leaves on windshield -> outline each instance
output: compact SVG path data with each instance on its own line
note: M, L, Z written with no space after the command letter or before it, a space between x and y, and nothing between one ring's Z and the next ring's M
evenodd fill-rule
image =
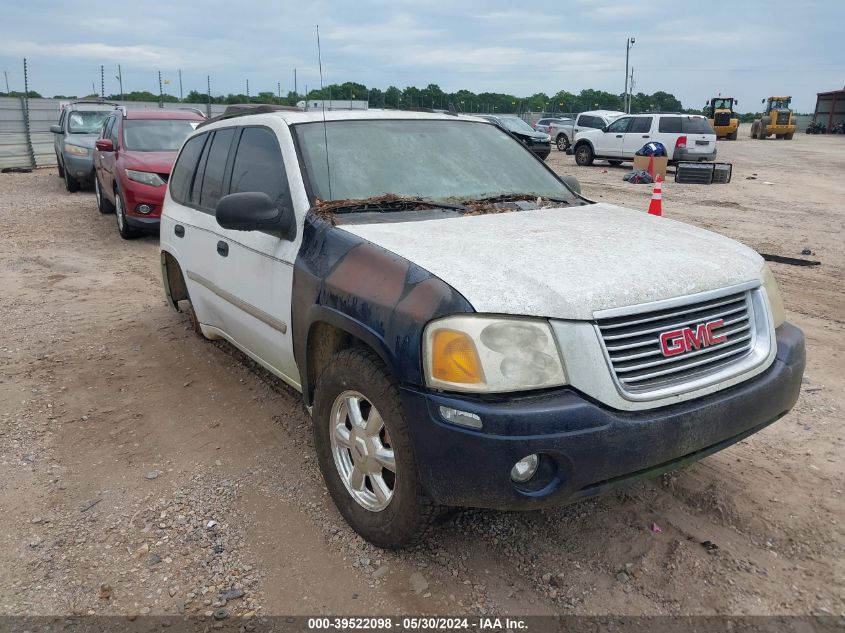
M387 194L364 199L346 199L325 201L318 198L312 210L317 216L333 225L337 224L337 215L349 213L380 213L440 209L448 209L460 211L464 215L498 214L523 210L527 208L549 208L571 203L564 199L543 197L528 193L511 193L472 199L450 199L444 202Z

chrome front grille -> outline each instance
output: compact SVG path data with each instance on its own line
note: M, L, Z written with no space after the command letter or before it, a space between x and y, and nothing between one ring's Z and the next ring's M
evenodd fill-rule
M596 323L611 367L617 382L623 391L633 394L643 393L698 380L705 375L718 373L747 356L754 347L756 331L752 304L748 291L743 291L694 303L622 316L598 319ZM673 346L680 345L686 349L674 355L665 355L661 339L662 333ZM720 325L712 327L713 342L709 345L700 326L722 320Z

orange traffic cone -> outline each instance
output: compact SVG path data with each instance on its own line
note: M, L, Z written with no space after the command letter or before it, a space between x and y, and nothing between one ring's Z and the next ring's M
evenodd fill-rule
M662 185L660 176L658 175L655 180L653 191L653 193L648 210L648 214L659 216L662 216Z

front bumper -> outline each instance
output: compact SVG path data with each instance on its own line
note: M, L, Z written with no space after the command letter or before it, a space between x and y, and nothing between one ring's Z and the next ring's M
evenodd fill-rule
M647 411L627 412L609 409L567 387L540 395L518 396L492 401L402 388L401 395L413 442L422 487L434 501L443 505L505 509L525 509L564 504L687 465L747 437L783 416L797 402L805 363L803 332L788 323L777 329L778 352L773 363L765 372L743 383L699 399ZM534 452L542 456L536 484L520 488L509 479L513 463ZM439 412L440 405L479 415L484 425L481 431L445 423Z
M155 187L124 178L121 183L126 209L125 217L130 227L147 231L156 231L159 227L163 201L166 190L166 184ZM145 214L137 211L138 205L147 205L152 207L152 212Z
M89 150L89 156L80 156L64 152L62 157L64 169L75 179L79 181L93 183L94 171L94 167L93 156Z

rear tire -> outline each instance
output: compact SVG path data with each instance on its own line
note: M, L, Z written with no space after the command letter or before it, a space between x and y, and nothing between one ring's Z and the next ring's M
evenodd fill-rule
M121 237L125 240L131 240L138 236L138 231L129 226L125 213L125 202L119 189L115 188L115 212L117 223L118 231Z
M734 132L730 133L727 137L728 140L736 141L737 140L738 132L736 129Z
M101 189L98 176L95 175L94 182L95 193L98 210L101 214L113 213L115 210L114 204L106 199L102 194L102 189Z
M794 132L792 132L784 135L784 139L787 140L792 140L794 136Z
M60 179L64 179L64 169L59 158L57 154L57 164L58 176Z
M556 139L556 144L559 151L565 152L569 149L570 145L570 141L565 134L559 134Z
M440 511L425 495L420 486L414 452L400 400L397 383L379 358L369 349L353 348L335 354L317 380L313 414L315 448L323 478L335 504L349 525L367 541L381 548L397 549L423 540ZM371 459L372 455L380 455L377 460ZM392 470L385 463L393 463Z
M580 166L589 166L593 164L595 157L592 149L588 143L583 143L575 148L575 156L576 164Z

